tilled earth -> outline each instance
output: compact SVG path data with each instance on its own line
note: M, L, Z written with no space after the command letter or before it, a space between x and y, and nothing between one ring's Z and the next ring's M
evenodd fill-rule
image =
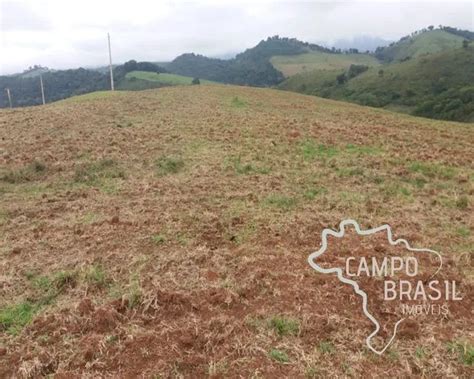
M473 283L474 125L420 119L363 107L279 91L229 86L185 86L138 92L95 93L40 107L0 111L0 377L13 377L193 377L466 377L473 377ZM398 238L405 238L415 247L435 249L444 256L441 279L455 280L464 300L449 304L449 315L413 315L403 322L393 343L382 356L368 350L364 341L374 327L362 312L362 299L332 275L317 274L307 263L308 255L320 247L323 228L337 228L341 219L354 218L365 229L388 223ZM363 243L352 236L350 242L339 241L326 257L326 263L337 262L337 254L375 251L384 256L380 240ZM370 306L383 318L376 291L366 284ZM382 338L391 334L390 324L381 331Z

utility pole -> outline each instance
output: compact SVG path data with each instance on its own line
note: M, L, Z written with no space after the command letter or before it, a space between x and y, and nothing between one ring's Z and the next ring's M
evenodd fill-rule
M6 91L9 103L10 108L12 108L12 103L10 89L8 88L5 89Z
M108 40L109 58L109 66L110 74L111 90L114 91L114 85L113 72L112 61L111 48L110 39L110 35L108 32Z
M43 83L42 76L40 73L40 84L41 88L42 100L43 105L45 105L45 101L44 88Z

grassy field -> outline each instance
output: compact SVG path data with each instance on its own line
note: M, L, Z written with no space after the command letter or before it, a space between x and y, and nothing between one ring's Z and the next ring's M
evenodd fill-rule
M192 84L193 78L176 74L164 73L159 74L150 72L140 71L135 71L127 73L126 78L129 79L133 78L146 81L155 82L166 85L188 85ZM200 84L214 84L216 83L211 81L200 79Z
M410 37L391 46L385 48L383 54L385 59L399 61L408 57L415 58L423 55L432 54L455 49L459 49L462 45L464 38L460 36L452 34L442 30L432 30L434 31L425 32L413 37Z
M317 70L326 70L347 69L351 64L366 65L370 67L379 65L380 64L375 57L365 54L333 54L321 52L310 53L290 56L273 56L270 61L274 67L283 73L287 77L297 74Z
M429 120L284 91L217 85L213 86L178 86L139 92L100 92L44 106L0 111L0 377L213 377L293 378L381 376L402 377L472 377L474 332L472 322L473 276L474 125ZM308 255L319 248L323 228L334 227L343 219L354 218L365 228L389 223L398 237L406 238L416 246L437 249L445 259L442 278L455 278L465 300L451 305L449 318L429 314L402 322L398 336L385 355L374 355L364 345L371 326L362 313L361 302L352 289L331 276L316 273L307 263ZM355 241L336 246L336 253L351 251ZM377 243L367 249L381 251Z

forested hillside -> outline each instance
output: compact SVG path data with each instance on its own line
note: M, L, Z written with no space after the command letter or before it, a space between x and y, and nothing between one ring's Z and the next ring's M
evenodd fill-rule
M348 70L325 70L306 73L293 76L280 85L280 88L329 98L349 101L364 105L387 108L426 117L441 119L463 121L474 121L474 45L456 49L456 50L427 55L412 59L372 68L367 67L361 72L357 72L354 65Z
M78 95L110 88L110 80L109 73L81 68L77 69L50 71L43 70L42 76L46 101L51 102ZM5 89L10 89L13 107L18 107L36 105L42 104L41 91L39 75L32 75L18 74L20 75L0 76L0 108L10 107ZM114 79L118 88L128 72L137 71L166 72L163 68L152 63L148 62L137 62L132 60L114 68Z
M331 50L317 45L299 41L291 38L282 38L278 36L274 36L262 41L257 45L237 55L234 59L226 60L205 57L201 55L192 54L184 54L178 57L167 66L167 70L174 73L187 76L197 77L219 82L243 85L264 86L271 86L280 83L284 78L283 74L270 63L270 58L277 55L292 55L301 54L312 51L318 51L331 52Z

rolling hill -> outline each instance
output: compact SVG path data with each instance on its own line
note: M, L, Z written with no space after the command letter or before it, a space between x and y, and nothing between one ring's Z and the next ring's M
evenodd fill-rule
M254 377L308 377L379 376L407 377L419 372L428 377L468 377L472 371L473 266L469 258L474 246L473 228L474 130L471 125L423 119L381 110L277 90L220 85L180 86L138 92L122 91L93 93L42 106L0 111L0 377ZM437 248L447 262L438 280L455 278L465 299L451 305L449 323L437 316L411 317L400 325L397 339L381 357L366 350L365 337L373 328L361 311L361 302L350 287L333 277L316 273L307 263L307 256L321 245L321 231L349 217L358 220L364 228L389 223L397 235L419 246ZM336 251L352 251L356 240L351 240ZM383 251L378 243L369 251Z
M192 85L194 78L175 74L150 72L144 71L131 71L126 74L124 78L119 84L117 88L121 90L141 90L155 88L159 88L164 86L185 85ZM210 84L216 84L216 82L208 81L200 78L199 83L203 85Z
M316 51L315 52L296 55L284 56L272 56L270 61L275 68L283 73L284 77L289 77L299 73L317 70L325 70L348 69L351 64L364 65L371 67L380 65L380 62L374 56L367 54L355 53L346 53L340 54Z
M403 37L400 41L393 43L388 46L377 49L375 53L376 56L383 61L387 62L396 61L402 61L407 59L419 57L419 56L457 49L461 47L465 38L448 32L444 30L438 29L439 30L426 31L415 34L415 35Z
M167 73L158 73L139 71L132 71L126 75L126 79L132 79L134 78L142 80L154 81L162 84L169 85L191 85L194 78L185 76ZM216 82L209 81L205 80L200 80L201 84L216 84Z
M350 63L350 56L345 63L351 66L337 65L336 57L329 56L329 62L291 76L281 83L277 88L330 98L354 102L364 105L386 108L425 117L470 122L474 121L474 98L472 85L474 78L474 60L473 41L469 42L474 33L449 27L442 27L438 29L424 29L387 46L376 50L375 57L379 58L382 64L378 65L362 61ZM284 61L289 63L297 57L286 57ZM295 66L297 71L303 66ZM365 55L360 56L365 59Z
M259 86L269 86L276 85L284 79L283 74L279 71L270 63L270 59L274 56L287 55L296 55L311 52L331 52L331 50L318 45L300 41L298 39L274 36L261 41L255 47L248 49L241 53L237 54L235 58L227 60L211 58L191 53L184 54L178 57L167 65L167 71L186 76L202 78L223 83Z

